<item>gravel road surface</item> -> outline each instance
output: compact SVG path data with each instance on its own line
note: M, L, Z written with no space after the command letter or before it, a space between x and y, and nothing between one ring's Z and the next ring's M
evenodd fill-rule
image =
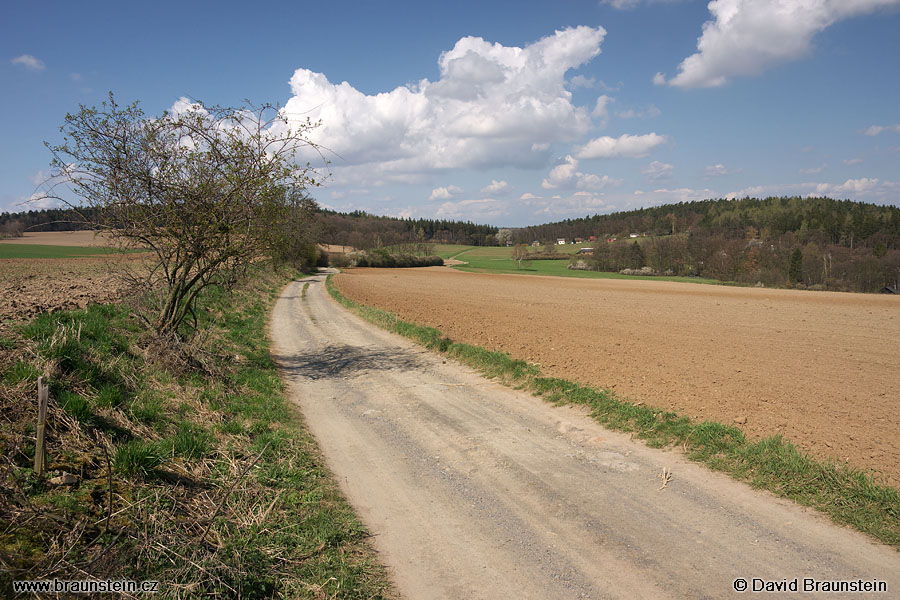
M675 451L653 450L598 425L577 408L552 406L527 394L505 388L348 313L328 296L322 275L289 284L275 306L270 325L274 353L298 405L344 491L373 536L372 541L405 599L729 598L743 596L734 591L745 579L748 585L798 585L801 593L745 594L756 597L818 597L802 593L806 578L823 585L846 581L887 585L887 593L824 594L820 597L900 598L900 553L806 510L686 461ZM663 485L664 471L672 477Z

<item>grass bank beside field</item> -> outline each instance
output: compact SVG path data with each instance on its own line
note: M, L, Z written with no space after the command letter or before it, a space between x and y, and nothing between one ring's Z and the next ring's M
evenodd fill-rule
M211 597L279 598L391 598L389 582L365 540L367 534L340 493L301 417L286 399L277 368L269 354L265 320L280 290L295 274L260 267L250 283L230 294L213 290L203 298L200 337L187 348L152 338L123 305L92 305L85 310L44 313L30 323L4 324L0 334L0 441L5 447L0 515L0 596L12 597L12 580L105 578L160 581L160 598ZM33 472L35 379L42 374L50 379L51 397L48 424L48 475L39 477Z
M452 258L465 262L465 264L451 266L457 270L476 273L520 274L597 279L622 279L668 281L721 285L725 282L712 279L695 277L665 276L636 276L610 272L589 271L568 269L568 259L584 246L568 244L550 247L567 258L558 260L532 260L528 266L518 268L512 257L512 248L508 247L435 245L435 253L445 259Z
M699 422L683 415L646 406L618 396L612 390L585 386L568 380L543 376L538 367L485 348L454 342L437 329L403 321L388 311L360 304L342 295L335 287L330 275L325 286L335 299L367 320L453 358L504 384L530 392L556 404L580 404L588 407L593 418L611 429L633 433L652 447L681 447L689 458L743 481L827 514L837 523L850 525L900 550L900 491L880 484L872 475L835 462L823 462L806 455L790 442L777 435L751 443L739 428L709 421Z

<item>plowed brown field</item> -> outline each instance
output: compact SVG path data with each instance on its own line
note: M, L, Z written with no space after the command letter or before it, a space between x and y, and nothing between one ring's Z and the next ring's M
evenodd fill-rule
M107 256L54 259L0 259L0 321L29 319L44 311L65 310L83 308L91 303L100 303L112 301L120 297L127 287L120 273L125 264L134 265L143 259L142 255L136 254L125 257L118 256L113 260Z
M887 296L724 287L666 282L619 280L590 280L528 276L471 274L438 267L425 269L354 269L335 277L340 292L357 301L389 310L407 320L436 327L455 341L476 344L539 364L546 374L613 389L622 396L695 417L738 425L753 439L779 433L815 456L845 461L858 468L875 470L892 486L900 486L900 298Z
M102 233L98 234L93 231L65 231L63 232L28 232L24 236L16 238L9 238L0 240L0 243L23 244L32 244L62 246L74 246L83 247L108 246L108 241Z

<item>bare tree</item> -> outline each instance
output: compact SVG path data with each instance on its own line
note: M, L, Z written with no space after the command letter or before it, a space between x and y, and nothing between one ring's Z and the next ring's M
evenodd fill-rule
M306 137L315 122L292 123L277 106L206 107L199 103L176 105L176 109L157 118L147 118L136 102L121 108L110 95L100 108L81 106L79 113L67 114L60 131L65 135L60 145L47 144L53 155L53 177L46 196L57 198L73 208L91 207L92 223L103 228L118 246L148 248L156 258L139 279L155 313L144 317L161 334L176 333L194 309L199 292L209 286L228 286L239 278L249 264L263 256L287 257L297 250L297 240L309 230L314 202L304 192L317 184L315 169L295 163L295 153L302 147L317 149ZM58 193L61 182L69 192Z
M529 250L527 244L518 244L513 247L512 259L516 261L517 265L517 269L527 268L531 263L529 256Z

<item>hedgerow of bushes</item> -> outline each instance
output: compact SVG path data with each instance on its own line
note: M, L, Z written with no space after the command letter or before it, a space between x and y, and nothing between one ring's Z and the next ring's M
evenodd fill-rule
M374 251L358 253L351 256L349 266L383 268L403 268L414 267L443 266L444 262L443 258L439 256L419 256L408 254L394 254L383 251L374 250Z

